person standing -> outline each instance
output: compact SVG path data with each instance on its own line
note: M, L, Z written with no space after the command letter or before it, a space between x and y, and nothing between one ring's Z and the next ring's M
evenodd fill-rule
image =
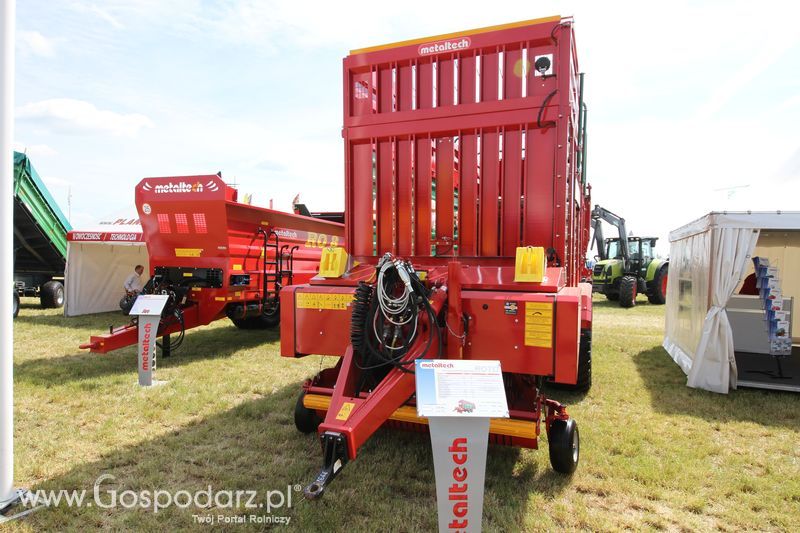
M142 265L135 265L134 272L127 277L123 285L124 288L127 293L131 293L135 295L140 293L143 289L143 285L141 279L141 275L143 274L144 268Z

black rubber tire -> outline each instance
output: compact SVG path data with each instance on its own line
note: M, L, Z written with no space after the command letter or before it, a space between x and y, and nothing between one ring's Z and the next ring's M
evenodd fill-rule
M64 302L64 287L59 281L51 280L42 285L40 292L40 298L41 306L45 308L59 308L63 306Z
M136 298L135 296L129 296L125 295L120 299L119 306L125 316L129 315L132 308L135 302Z
M592 383L592 361L591 357L592 345L592 329L581 329L580 343L578 364L577 381L572 390L578 392L587 392L591 389Z
M249 330L256 329L269 329L277 327L280 322L280 310L279 307L271 314L262 314L261 316L251 317L240 319L231 319L231 320L237 328Z
M638 281L636 277L627 275L620 280L619 301L621 307L626 308L630 308L636 306L636 297L638 290Z
M231 319L232 322L237 328L246 330L257 329L252 317L248 318L240 319Z
M668 264L664 264L655 275L653 280L651 283L651 288L648 294L648 300L651 304L662 305L666 303L666 292L663 286L663 281L665 276L668 276Z
M573 473L576 469L579 461L580 453L580 443L579 434L576 422L572 419L565 420L556 420L552 423L548 433L548 444L550 461L553 468L556 472L567 474Z
M618 292L614 292L612 293L606 293L605 295L607 299L611 301L615 301L619 300L619 294Z
M257 329L268 329L277 327L280 323L280 308L278 305L270 315L265 313L258 317L254 319Z
M14 291L13 296L13 318L16 318L18 316L20 307L20 301L19 296L16 291Z
M315 410L309 409L304 406L303 402L306 392L302 391L297 400L295 408L294 419L296 427L299 431L306 434L316 432L322 420L317 414Z

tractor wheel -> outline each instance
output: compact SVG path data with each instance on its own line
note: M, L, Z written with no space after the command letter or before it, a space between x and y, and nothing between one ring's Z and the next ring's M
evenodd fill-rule
M16 318L18 316L20 307L20 301L19 296L15 291L13 294L13 318Z
M606 298L610 301L615 301L619 300L619 292L615 292L611 293L607 293L605 294Z
M550 461L553 468L556 472L567 474L574 473L579 461L580 447L579 434L576 422L572 418L565 420L554 420L548 432L548 444Z
M651 284L651 288L648 297L649 303L660 305L665 304L666 300L666 296L668 275L668 265L664 265L656 274Z
M45 308L59 308L63 306L64 302L64 287L59 281L52 280L45 283L40 290L40 298L41 306Z
M302 391L296 402L294 417L296 427L300 432L308 434L317 431L318 426L322 421L315 410L306 408L303 402L306 392Z
M634 307L637 294L637 287L638 281L635 276L626 275L621 279L620 284L619 298L620 306L624 308L629 308Z

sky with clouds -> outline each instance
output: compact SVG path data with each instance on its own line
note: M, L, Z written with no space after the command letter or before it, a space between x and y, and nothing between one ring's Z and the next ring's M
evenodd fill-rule
M624 216L633 232L666 238L669 231L715 209L800 209L800 4L789 2L716 1L698 2L471 2L314 2L157 0L28 0L17 2L16 149L25 149L65 213L70 190L72 225L86 226L113 212L133 211L133 187L142 177L217 173L253 195L253 203L288 209L296 193L314 210L343 209L343 175L341 59L353 48L557 14L574 16L580 68L586 73L589 151L587 160L594 201ZM664 240L658 248L667 254Z

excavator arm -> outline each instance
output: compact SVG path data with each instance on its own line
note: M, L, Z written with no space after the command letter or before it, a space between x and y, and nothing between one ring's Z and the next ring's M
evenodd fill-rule
M601 260L607 259L603 241L603 235L601 225L602 220L617 228L619 236L619 244L624 266L625 268L630 258L625 221L623 218L596 204L592 213L592 226L594 229L594 235L593 242L597 242L598 249Z

